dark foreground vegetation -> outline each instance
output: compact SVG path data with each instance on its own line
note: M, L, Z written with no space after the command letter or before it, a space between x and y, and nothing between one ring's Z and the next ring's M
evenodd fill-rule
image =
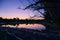
M56 32L48 31L41 31L29 29L27 29L19 28L21 29L17 28L8 28L0 27L0 40L60 40L60 34Z

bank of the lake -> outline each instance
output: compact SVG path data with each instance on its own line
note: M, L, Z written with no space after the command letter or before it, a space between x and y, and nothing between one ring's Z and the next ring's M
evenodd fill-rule
M4 27L0 27L0 40L60 40L60 34L56 32L48 31L41 31L29 29L21 28L14 28Z

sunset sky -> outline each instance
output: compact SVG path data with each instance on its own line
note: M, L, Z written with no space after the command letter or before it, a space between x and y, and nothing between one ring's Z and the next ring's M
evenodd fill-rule
M0 0L0 17L7 18L16 18L17 17L21 19L25 19L31 17L29 15L33 16L34 15L32 11L28 9L29 10L22 10L17 8L19 7L23 8L29 5L29 3L25 0L23 0L24 2L18 0ZM30 0L30 1L34 3L34 2ZM22 2L22 4L20 3ZM43 13L43 10L42 11ZM40 15L41 15L41 14L40 13Z

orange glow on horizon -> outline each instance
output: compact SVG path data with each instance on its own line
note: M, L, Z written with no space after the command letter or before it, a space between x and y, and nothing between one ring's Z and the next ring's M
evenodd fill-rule
M42 17L38 18L32 18L24 17L26 18L22 17L18 18L20 17L1 17L4 19L10 19L17 18L22 19L26 19L31 20L29 19L38 20L44 20L46 18L40 18Z

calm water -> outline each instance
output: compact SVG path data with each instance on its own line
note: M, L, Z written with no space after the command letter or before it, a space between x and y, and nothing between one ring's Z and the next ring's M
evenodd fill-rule
M24 28L37 30L45 30L46 29L44 25L40 24L17 24L19 25L15 24L17 25L13 25L7 24L9 25L1 25L4 27L8 27L19 28Z

